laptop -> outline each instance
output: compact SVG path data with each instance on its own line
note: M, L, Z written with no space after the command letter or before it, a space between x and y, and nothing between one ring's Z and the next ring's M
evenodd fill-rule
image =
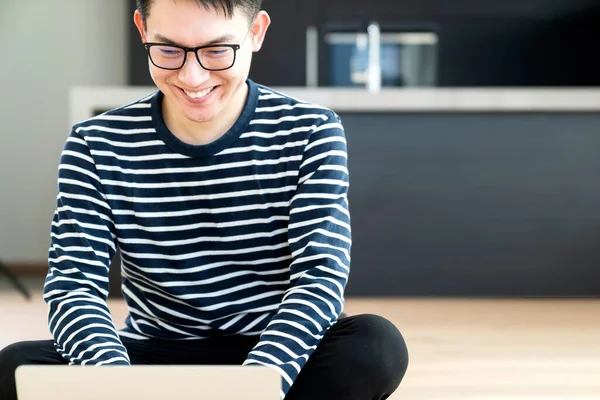
M18 400L127 400L136 399L151 400L166 399L189 400L241 400L280 400L281 378L277 371L270 368L259 366L166 366L162 365L106 366L99 367L87 366L24 365L17 368L15 375Z

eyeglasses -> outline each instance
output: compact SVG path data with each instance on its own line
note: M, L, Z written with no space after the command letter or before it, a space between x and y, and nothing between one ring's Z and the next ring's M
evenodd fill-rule
M217 44L201 46L192 48L176 45L160 43L146 42L144 44L151 61L156 67L167 70L178 70L184 66L189 52L195 53L197 60L202 67L209 71L222 71L232 68L236 60L237 52L248 35L249 30L240 44Z

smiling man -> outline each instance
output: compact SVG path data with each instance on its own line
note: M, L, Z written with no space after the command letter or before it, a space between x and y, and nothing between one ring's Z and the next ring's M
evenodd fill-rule
M57 204L53 220L44 298L49 307L49 326L53 339L15 343L0 352L0 399L15 399L14 371L20 364L118 365L145 364L221 364L268 367L277 370L282 377L281 396L290 399L385 399L398 388L408 366L406 343L393 324L378 315L341 316L350 268L351 228L348 200L349 180L345 132L338 116L327 108L293 98L252 81L249 76L252 55L261 48L270 23L269 15L261 9L261 0L139 0L134 20L147 51L150 73L159 90L146 97L73 126L60 159ZM122 290L130 313L123 329L117 331L107 307L108 267L118 248L122 258Z

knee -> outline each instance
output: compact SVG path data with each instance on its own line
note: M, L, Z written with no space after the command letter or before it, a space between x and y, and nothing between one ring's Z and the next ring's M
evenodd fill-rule
M44 340L40 341L29 341L19 342L8 346L0 351L0 399L16 399L15 374L18 367L30 364L64 364L65 362L55 350L52 340Z
M0 351L0 399L8 399L6 400L16 399L15 374L17 368L24 363L21 349L24 345L21 343L17 343L8 346L1 350Z
M23 356L24 352L24 347L26 346L26 342L22 342L18 343L15 343L8 346L1 350L0 351L0 374L5 378L9 377L14 377L14 373L18 366L25 364L25 360Z
M354 316L354 346L361 351L354 351L357 357L356 364L361 366L364 373L369 375L373 381L379 382L391 393L399 386L407 370L409 358L407 346L402 335L395 325L388 320L380 316L369 314Z

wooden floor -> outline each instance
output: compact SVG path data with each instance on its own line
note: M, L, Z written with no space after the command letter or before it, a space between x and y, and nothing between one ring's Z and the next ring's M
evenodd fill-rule
M396 324L403 333L409 347L410 363L406 378L391 400L600 400L600 300L475 300L361 299L349 298L345 311L351 314L375 313L386 317ZM17 340L49 338L46 326L46 308L36 292L36 299L28 303L14 291L0 290L0 348ZM127 313L122 302L111 302L109 306L119 328Z

